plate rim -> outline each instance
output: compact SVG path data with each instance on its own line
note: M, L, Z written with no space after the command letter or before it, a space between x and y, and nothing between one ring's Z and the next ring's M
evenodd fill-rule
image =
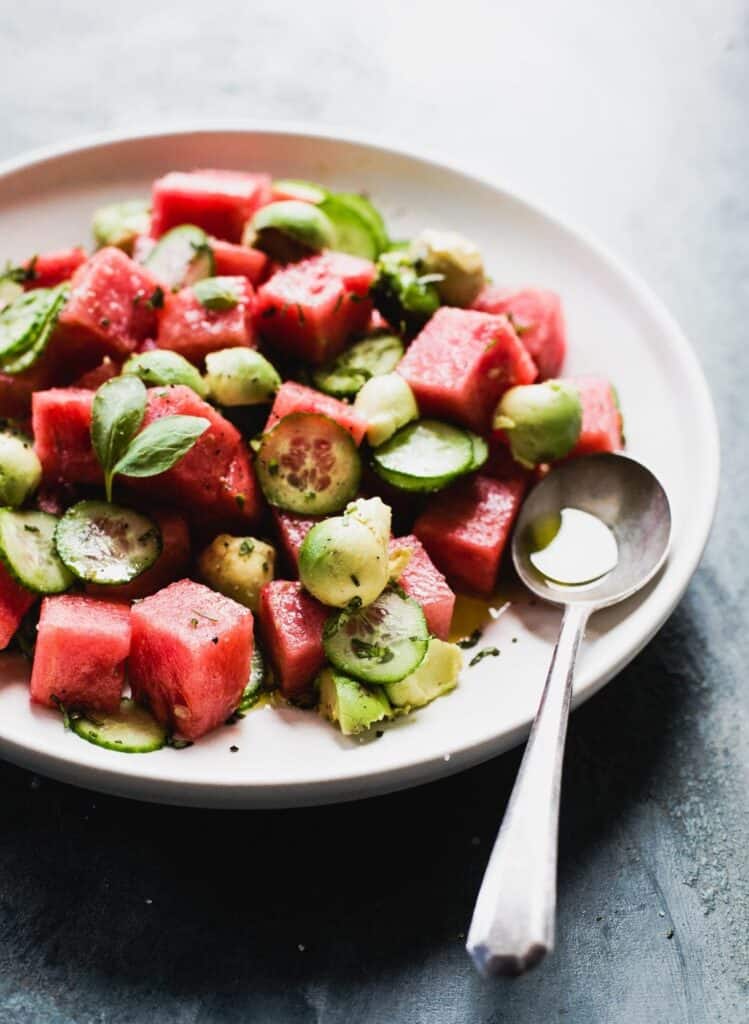
M708 477L702 479L701 500L690 516L692 543L680 558L680 571L660 600L646 629L609 668L573 694L573 708L591 697L634 659L660 629L684 595L705 551L715 517L720 485L720 438L718 421L710 389L699 358L682 327L648 283L587 230L553 212L507 181L458 161L428 145L418 151L373 132L361 133L329 124L311 126L294 120L233 119L228 121L213 119L181 121L130 131L114 131L94 133L27 150L0 163L0 186L9 175L59 159L110 146L191 135L210 134L293 136L359 146L378 151L380 155L404 158L461 176L516 203L564 233L587 250L633 292L677 352L679 362L698 401L696 420L707 428L701 437ZM307 806L359 799L405 789L461 771L513 747L527 736L531 722L527 721L445 756L431 756L378 770L374 775L353 774L330 778L234 785L226 780L180 782L175 778L150 777L86 763L46 751L6 737L0 737L0 753L14 763L76 785L145 801L208 807L274 807Z

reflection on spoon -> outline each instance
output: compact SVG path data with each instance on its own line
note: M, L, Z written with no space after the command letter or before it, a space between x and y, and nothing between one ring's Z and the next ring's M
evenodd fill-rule
M553 523L540 524L538 529L534 525L534 536L539 547L528 556L533 566L547 579L562 585L577 586L593 582L600 579L616 567L618 560L618 545L613 533L605 523L594 515L575 508L563 508Z

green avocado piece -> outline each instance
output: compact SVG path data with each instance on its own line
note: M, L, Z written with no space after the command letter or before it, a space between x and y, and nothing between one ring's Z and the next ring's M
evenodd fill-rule
M457 644L448 643L432 636L424 659L416 670L398 682L386 685L385 691L392 705L405 711L421 707L455 688L462 666L462 654Z
M506 432L514 459L529 468L563 458L573 449L579 437L582 424L582 407L577 389L571 383L560 380L548 380L542 383L511 388L502 397L495 413L493 427Z
M366 686L328 667L321 672L316 681L316 688L319 694L319 712L334 724L338 724L343 735L355 735L364 731L374 724L392 716L392 709L385 693L380 686Z

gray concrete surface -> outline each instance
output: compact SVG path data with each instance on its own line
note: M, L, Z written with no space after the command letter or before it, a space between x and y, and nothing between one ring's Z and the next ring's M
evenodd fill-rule
M294 1022L391 1024L653 1024L741 1024L749 1019L748 764L749 735L747 582L749 230L749 7L744 0L636 0L624 5L593 0L382 4L193 2L57 3L4 4L0 51L0 157L95 130L142 128L192 118L286 118L346 127L433 149L509 183L591 230L640 270L676 313L694 341L714 391L724 440L723 494L715 530L701 569L668 625L629 669L573 717L564 789L558 950L554 958L520 981L486 983L471 973L462 940L493 835L519 759L516 752L444 783L364 804L304 812L221 814L149 807L100 798L2 766L3 814L0 848L0 1022Z

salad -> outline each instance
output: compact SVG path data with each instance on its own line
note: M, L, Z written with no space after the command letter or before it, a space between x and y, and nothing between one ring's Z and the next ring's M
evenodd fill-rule
M317 709L346 735L358 734L422 707L456 687L469 639L450 632L457 593L492 595L505 547L528 485L555 460L623 447L621 415L613 385L598 376L564 378L565 328L560 298L548 289L500 287L489 279L478 247L454 231L427 229L411 240L391 239L382 216L367 196L260 173L197 169L168 173L154 182L150 199L129 199L94 212L92 248L40 253L5 269L0 281L0 648L21 650L31 661L30 700L59 711L72 733L111 750L138 753L188 744L270 699Z

